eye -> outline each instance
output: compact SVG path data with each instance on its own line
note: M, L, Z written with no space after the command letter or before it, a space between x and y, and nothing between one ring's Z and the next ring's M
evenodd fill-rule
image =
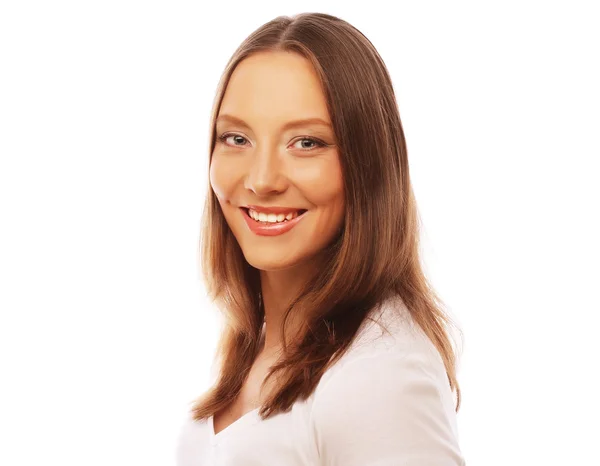
M302 137L297 139L293 144L301 143L300 147L295 146L302 151L311 151L319 148L329 146L326 143L318 139L311 137ZM248 140L246 138L238 134L232 133L224 133L218 137L219 142L232 147L242 147L244 146L243 142ZM226 141L232 137L233 143L227 143Z
M237 143L230 144L226 143L226 139L233 138L234 141L240 142L240 140L247 141L244 137L237 134L231 133L225 133L218 137L218 140L226 145L232 146L236 146L240 147L244 145L242 144L235 144Z
M295 144L299 142L307 142L311 145L307 148L306 145L302 144L298 148L304 151L308 151L315 150L315 149L327 146L327 144L322 141L315 138L309 137L302 137L294 142L294 145Z

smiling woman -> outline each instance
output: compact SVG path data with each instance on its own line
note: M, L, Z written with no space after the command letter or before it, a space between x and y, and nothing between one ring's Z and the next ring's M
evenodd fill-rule
M344 215L344 190L339 152L336 144L325 97L310 61L298 54L285 51L264 51L245 58L233 71L223 97L216 125L217 142L213 150L210 168L210 182L224 216L248 263L255 268L279 281L292 274L294 284L303 278L294 269L299 264L317 260L319 255L339 233ZM296 217L283 224L277 224L276 214ZM249 217L240 207L254 205ZM266 342L271 345L271 327ZM309 147L304 147L299 143L309 143ZM258 217L258 223L251 216Z
M411 188L405 140L390 77L374 46L356 29L338 17L307 12L293 17L278 17L259 28L243 42L229 62L220 83L212 115L209 166L210 187L205 205L202 244L203 273L208 291L226 320L215 361L218 375L213 386L196 401L183 427L177 453L179 466L264 464L268 465L462 465L455 418L461 399L455 371L455 356L448 329L451 323L420 268L416 206Z

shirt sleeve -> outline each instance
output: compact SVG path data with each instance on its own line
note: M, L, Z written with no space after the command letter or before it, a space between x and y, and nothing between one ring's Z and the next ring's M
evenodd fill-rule
M438 364L419 354L400 354L390 353L363 356L348 362L328 379L320 391L316 392L312 409L312 420L316 444L321 466L465 466L458 444L455 414L452 395L441 358Z

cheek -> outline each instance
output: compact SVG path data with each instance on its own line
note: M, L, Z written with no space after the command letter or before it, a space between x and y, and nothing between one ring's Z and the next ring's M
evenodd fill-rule
M231 183L231 177L227 176L226 166L223 162L220 157L214 156L213 157L210 164L209 175L210 183L213 190L220 201L226 200L230 197L230 193L232 188Z
M344 201L344 189L343 178L340 163L336 158L335 160L327 160L326 163L316 165L305 171L302 175L301 185L305 196L312 204L318 207L337 210L343 207Z

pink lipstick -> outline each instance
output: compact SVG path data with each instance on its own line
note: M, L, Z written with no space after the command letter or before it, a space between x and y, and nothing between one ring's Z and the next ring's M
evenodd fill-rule
M262 222L255 220L249 216L248 208L241 207L240 209L248 227L254 233L261 236L274 236L283 234L289 231L293 228L303 219L306 212L305 210L293 219L280 222ZM272 211L275 209L270 209L270 213L277 213ZM260 210L265 212L265 210Z

